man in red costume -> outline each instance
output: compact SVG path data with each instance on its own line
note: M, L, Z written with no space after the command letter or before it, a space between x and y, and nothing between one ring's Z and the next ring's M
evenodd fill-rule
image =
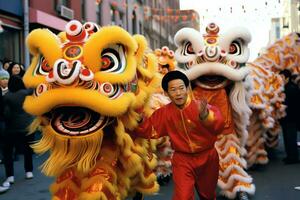
M188 92L189 80L181 71L169 71L163 78L162 83L162 87L171 100L171 102L155 111L150 117L141 121L139 127L134 131L138 136L146 138L157 138L168 135L171 141L172 147L175 151L172 160L173 179L175 186L175 190L173 196L173 200L194 200L194 189L195 187L201 200L211 200L216 199L216 195L215 191L218 179L219 163L218 154L214 146L217 138L217 134L221 132L224 126L224 121L218 108L207 104L207 100L199 100L201 101L191 100L188 96Z

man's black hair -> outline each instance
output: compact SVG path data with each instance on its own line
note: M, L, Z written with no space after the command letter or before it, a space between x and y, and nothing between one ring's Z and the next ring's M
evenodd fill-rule
M173 80L177 79L181 79L184 83L187 88L189 85L189 80L187 76L183 73L179 71L171 71L169 72L163 77L162 82L161 84L164 91L167 91L168 89L168 83Z

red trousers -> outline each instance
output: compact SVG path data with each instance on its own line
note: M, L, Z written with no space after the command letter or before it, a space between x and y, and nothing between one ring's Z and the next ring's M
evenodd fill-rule
M175 152L172 159L172 165L174 185L174 189L173 200L194 200L194 189L195 187L201 200L216 200L216 192L215 192L217 184L219 171L219 159L218 154L215 148L213 148L203 152L194 154L184 153Z

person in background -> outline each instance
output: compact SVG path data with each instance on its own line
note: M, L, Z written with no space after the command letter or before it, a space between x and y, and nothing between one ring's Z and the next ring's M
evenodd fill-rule
M291 73L287 70L283 70L285 71L281 72L282 77L285 81L285 88L284 92L286 96L285 102L284 102L286 106L287 104L286 112L286 116L282 119L281 120L281 125L283 133L283 137L285 150L286 152L286 157L282 160L286 164L292 164L299 163L299 154L297 144L297 133L299 126L299 115L298 117L300 110L299 104L300 98L300 90L298 86L294 83L292 82L291 77L292 79Z
M12 62L8 68L7 70L11 76L14 75L19 75L20 77L24 77L23 76L25 73L24 67L23 69L20 64L13 62Z
M161 69L160 73L164 75L168 73L170 71L169 66L167 63L166 65L163 65L162 64Z
M138 137L154 139L169 135L174 154L172 160L172 166L174 185L174 189L173 200L194 200L194 189L195 187L201 200L212 200L216 199L216 187L218 179L219 167L219 159L218 154L215 148L215 143L218 135L224 127L224 120L218 108L207 104L206 100L191 100L188 96L189 81L185 74L179 71L170 71L162 78L162 87L172 102L158 109L148 118L142 118L138 127L131 133Z
M7 71L2 68L2 67L1 65L0 74L0 81L1 93L3 97L8 91L8 82L10 75Z
M3 62L3 69L7 71L7 70L12 62L13 61L7 60L9 59L4 59Z
M4 115L4 110L3 97L4 93L3 91L8 91L7 86L9 77L10 77L8 72L2 68L2 62L0 62L0 90L1 88L0 95L0 162L3 163L3 153L2 151L4 143L3 141L3 137L5 128ZM0 193L2 193L8 190L8 188L0 186ZM3 87L3 90L2 89Z
M29 135L27 129L31 123L34 118L23 110L23 103L26 96L31 94L32 91L26 89L21 77L17 75L12 75L9 80L8 85L9 92L5 95L3 100L4 104L4 114L5 124L6 130L3 138L4 140L4 163L6 175L7 178L2 185L2 187L9 188L14 182L13 150L14 146L20 146L24 154L24 158L25 178L29 179L33 178L33 173L32 150L30 147L31 142L35 139L33 134Z

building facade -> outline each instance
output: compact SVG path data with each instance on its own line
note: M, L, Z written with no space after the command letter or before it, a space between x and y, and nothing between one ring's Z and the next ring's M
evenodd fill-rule
M0 1L0 15L1 25L3 30L0 34L0 59L7 59L16 61L20 61L24 58L22 52L24 49L24 45L23 28L23 10L22 1L18 0L10 0L9 2L5 1Z
M284 12L283 16L281 20L281 36L283 36L288 34L291 32L300 32L300 0L285 0L284 3Z
M83 23L87 21L95 22L101 26L114 25L122 27L132 34L141 34L146 37L152 49L159 48L163 46L169 46L171 50L175 48L173 40L175 33L182 27L188 26L193 27L199 26L199 15L194 11L181 11L179 7L179 0L10 0L8 1L0 0L0 22L4 31L0 35L0 60L7 59L13 61L22 63L28 66L29 62L29 54L25 44L25 38L31 30L38 28L47 28L56 34L63 30L68 21L75 19Z

